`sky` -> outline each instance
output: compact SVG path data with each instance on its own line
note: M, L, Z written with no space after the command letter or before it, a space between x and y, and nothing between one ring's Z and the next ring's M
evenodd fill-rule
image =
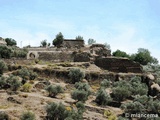
M160 22L160 0L0 0L0 37L7 38L12 38L16 40L19 47L22 47L27 45L36 46L40 46L40 42L45 39L52 44L53 39L60 31L66 39L73 39L77 36L82 36L87 44L89 38L95 39L97 43L108 43L111 47L112 52L118 49L126 52L130 54L137 52L138 48L143 48L148 49L151 53L151 55L155 57L160 61Z

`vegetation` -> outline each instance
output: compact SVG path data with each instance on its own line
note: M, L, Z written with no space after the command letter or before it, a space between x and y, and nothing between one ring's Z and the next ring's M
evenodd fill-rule
M108 43L104 43L105 48L108 48L106 49L111 50L111 48L109 44Z
M14 39L10 38L6 38L5 40L7 44L7 46L16 46L17 44L17 43Z
M21 82L17 76L15 76L11 75L8 79L7 77L7 81L11 87L11 90L16 91L17 91L20 86L21 86Z
M74 69L70 69L69 74L70 80L71 78L71 83L74 83L79 82L85 77L85 73L81 71L81 70L77 68L72 68Z
M0 58L7 58L7 59L11 58L12 52L11 48L10 48L6 46L0 46Z
M120 50L117 50L111 54L116 57L124 57L129 58L131 56L129 55L125 52Z
M0 89L6 88L5 87L5 86L7 83L6 77L2 76L1 78L0 76Z
M92 45L92 44L96 43L96 40L90 38L89 40L88 38L88 45Z
M32 87L33 86L29 83L25 83L22 87L22 91L25 92L30 92L30 90Z
M76 40L84 40L82 36L78 36L77 35Z
M110 87L111 83L109 80L105 79L101 82L101 87L106 88Z
M54 39L52 44L57 47L61 47L60 46L63 42L64 38L61 32L58 33L60 34L57 34L55 39Z
M9 117L7 113L3 112L0 111L0 120L9 120Z
M51 97L55 97L58 93L62 93L63 92L63 88L61 86L57 85L49 85L46 89L49 93L50 98Z
M47 118L49 120L58 120L56 119L61 120L82 120L82 117L84 109L84 105L81 104L83 103L77 103L76 105L78 110L76 111L69 107L69 108L64 106L62 103L57 104L55 103L51 103L46 106Z
M108 105L112 100L112 99L108 93L107 95L107 91L106 93L105 89L100 89L97 93L97 95L95 101L98 105Z
M7 67L6 63L2 60L0 60L0 77L3 73L5 69L6 71Z
M76 83L75 86L76 89L73 91L71 95L73 99L84 102L87 100L89 95L91 94L90 87L87 83L83 83L79 82L80 83Z
M158 62L158 60L156 58L152 57L150 51L148 49L140 48L139 48L137 52L137 53L130 55L125 52L118 50L112 53L113 56L120 57L126 57L130 59L143 65L147 65L149 63L153 64L157 64Z
M35 120L35 114L31 112L27 111L28 112L25 112L21 115L20 120Z

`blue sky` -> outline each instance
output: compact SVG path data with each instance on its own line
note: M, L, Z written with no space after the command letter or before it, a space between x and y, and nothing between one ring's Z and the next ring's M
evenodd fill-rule
M79 35L83 36L86 42L90 38L95 39L97 43L106 43L110 44L112 52L119 49L124 51L128 53L136 53L138 48L145 48L150 50L152 55L160 60L160 21L160 0L97 0L0 0L0 36L4 38L8 37L16 40L19 47L22 40L22 46L25 46L29 44L33 46L39 46L41 41L45 39L51 43L57 33L62 32L65 38L74 38Z

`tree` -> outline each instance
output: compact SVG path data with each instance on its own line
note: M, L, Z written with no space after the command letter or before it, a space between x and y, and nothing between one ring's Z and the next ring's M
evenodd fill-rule
M63 42L64 38L61 32L59 32L56 36L56 38L54 39L52 44L57 47L61 47L60 46Z
M5 40L7 44L7 46L16 46L17 44L17 43L14 39L10 38L6 38Z
M132 59L136 62L138 62L143 65L147 65L149 63L155 63L153 64L158 63L158 60L156 58L152 57L150 51L148 49L140 48L139 48L137 53L131 57L133 58Z
M89 40L88 38L88 45L92 45L92 44L96 43L96 40L90 38Z
M109 51L111 49L110 45L108 43L104 43L106 49L107 48Z
M117 50L111 54L116 57L125 57L129 58L129 56L126 52L119 50Z
M12 51L9 47L5 46L0 46L0 58L7 58L7 59L11 57Z
M47 45L47 40L46 39L41 41L41 45L42 47L46 47Z
M58 93L62 93L63 92L63 88L61 86L57 85L49 85L46 89L49 93L50 98L51 97L55 97Z
M78 36L77 35L76 40L84 40L82 36Z

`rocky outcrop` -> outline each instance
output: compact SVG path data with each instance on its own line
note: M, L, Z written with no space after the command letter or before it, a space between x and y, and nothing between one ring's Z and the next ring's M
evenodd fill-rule
M110 71L114 72L118 72L129 73L127 72L136 73L142 73L142 68L140 64L132 61L126 58L119 58L113 57L99 58L100 57L96 58L95 63L97 66Z

